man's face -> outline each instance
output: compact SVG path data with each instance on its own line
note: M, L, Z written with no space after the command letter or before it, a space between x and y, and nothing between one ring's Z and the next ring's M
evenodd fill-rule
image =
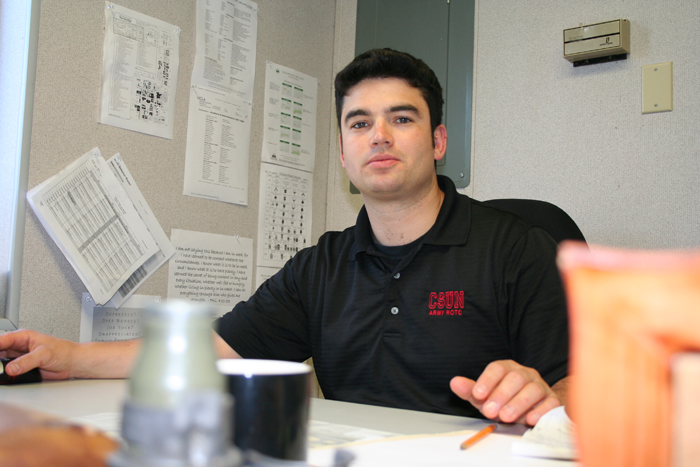
M445 153L446 135L444 126L440 124L433 134L431 130L429 110L426 102L419 90L408 85L404 80L393 78L363 80L352 88L345 97L341 117L341 161L350 179L365 197L389 199L414 195L418 196L431 186L435 178L434 160L441 160Z

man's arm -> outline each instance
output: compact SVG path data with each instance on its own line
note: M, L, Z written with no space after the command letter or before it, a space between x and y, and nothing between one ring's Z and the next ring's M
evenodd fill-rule
M567 388L567 377L562 379L551 387L544 381L536 370L525 367L511 360L504 360L490 363L476 381L460 376L454 377L450 383L451 390L461 398L468 401L473 405L487 418L502 421L508 423L521 423L534 426L541 417L548 411L565 403Z
M214 345L217 357L222 359L231 358L241 358L239 354L231 348L229 344L224 341L217 333L213 333Z
M4 370L10 375L18 375L38 367L44 379L93 378L123 378L128 377L141 345L141 339L112 342L94 342L81 344L29 330L20 330L0 335L0 356L17 357Z
M9 375L14 376L38 367L44 379L95 378L127 378L130 374L141 346L141 339L111 342L93 342L81 344L29 330L20 330L0 335L0 357L9 357L16 358L4 369ZM213 333L213 337L216 354L220 358L241 358L218 334Z
M453 392L476 407L485 417L509 423L521 423L533 426L548 411L565 403L567 385L565 376L552 387L543 379L540 370L550 381L565 375L565 367L568 356L568 325L565 295L556 263L556 244L543 230L532 228L518 240L505 258L505 280L501 289L508 305L503 321L508 323L513 358L517 358L521 363L511 360L501 360L490 363L475 381L461 376L454 377L449 384ZM541 323L547 323L548 331L543 332Z

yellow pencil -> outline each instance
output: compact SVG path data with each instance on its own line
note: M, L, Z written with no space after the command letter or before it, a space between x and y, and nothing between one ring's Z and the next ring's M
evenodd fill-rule
M496 424L491 424L472 436L466 440L460 445L460 449L464 450L470 447L483 438L494 431L496 427Z

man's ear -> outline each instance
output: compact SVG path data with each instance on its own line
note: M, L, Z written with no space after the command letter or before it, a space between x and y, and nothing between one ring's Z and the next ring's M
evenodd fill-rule
M434 131L434 159L437 161L441 160L444 156L446 152L447 140L447 135L446 128L443 124L439 124Z
M339 137L340 155L340 159L342 167L345 168L345 163L343 149L342 132L341 134L339 130Z

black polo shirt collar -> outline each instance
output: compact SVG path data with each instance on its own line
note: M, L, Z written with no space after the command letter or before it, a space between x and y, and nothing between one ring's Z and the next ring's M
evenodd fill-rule
M458 245L466 243L469 232L471 216L471 205L468 199L460 195L451 179L445 176L438 175L438 186L446 195L435 223L423 238L423 244L444 245ZM365 206L363 206L358 216L354 229L355 241L349 253L348 260L353 261L358 253L376 253L377 251L372 238L371 227Z

